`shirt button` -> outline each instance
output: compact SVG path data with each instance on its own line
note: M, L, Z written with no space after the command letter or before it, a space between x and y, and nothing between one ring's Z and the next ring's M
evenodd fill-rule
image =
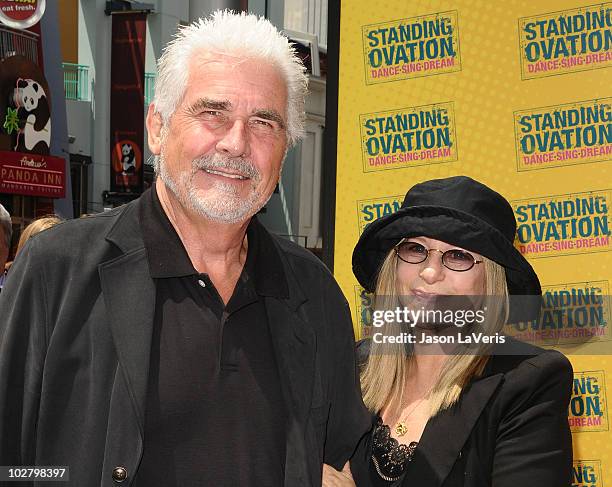
M199 278L198 283L202 288L205 288L206 287L206 283L201 279L200 280Z
M114 468L112 473L112 477L114 481L120 483L127 479L128 474L126 468L122 466L118 466Z

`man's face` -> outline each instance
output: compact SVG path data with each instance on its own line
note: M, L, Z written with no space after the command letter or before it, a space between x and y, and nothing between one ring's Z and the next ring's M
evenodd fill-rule
M191 63L187 87L182 102L163 131L159 149L160 161L160 178L183 206L211 220L223 223L236 223L248 219L266 203L277 184L286 148L286 118L287 90L283 79L276 68L262 60L251 60L218 54L194 56Z

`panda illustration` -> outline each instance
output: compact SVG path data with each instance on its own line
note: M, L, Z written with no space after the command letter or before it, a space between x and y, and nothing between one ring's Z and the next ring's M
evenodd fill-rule
M41 86L33 80L29 79L23 79L19 78L17 82L16 97L17 106L23 106L29 113L36 109L41 98L46 96Z
M24 123L19 132L17 138L16 151L21 151L25 150L39 153L48 154L49 150L51 135L51 123L49 106L46 94L42 86L36 80L19 78L14 89L13 100L18 110L18 118Z
M124 143L121 148L122 156L122 164L123 170L122 174L126 175L129 174L134 174L136 169L135 164L135 153L132 145L128 143Z

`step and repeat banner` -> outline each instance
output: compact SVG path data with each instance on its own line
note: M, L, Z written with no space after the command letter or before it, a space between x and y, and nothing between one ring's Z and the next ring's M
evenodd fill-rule
M609 303L612 253L610 208L612 199L612 4L561 0L491 2L486 0L412 1L388 0L384 3L359 0L341 3L335 249L335 274L351 304L357 336L369 335L372 298L358 284L351 271L351 253L365 225L398 209L408 188L423 180L464 174L481 181L503 194L512 204L518 224L517 247L529 260L542 280L547 316L536 325L516 326L506 332L545 345L553 339L556 348L568 355L574 367L574 387L568 416L574 438L574 486L593 487L612 485L612 436L608 415L608 398L612 396L612 339Z

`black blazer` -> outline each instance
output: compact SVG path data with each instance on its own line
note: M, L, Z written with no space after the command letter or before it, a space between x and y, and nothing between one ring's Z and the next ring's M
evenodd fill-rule
M155 285L150 273L138 218L140 199L117 209L92 217L67 222L34 236L18 256L0 298L0 465L69 465L70 481L61 485L81 487L109 487L118 485L113 479L113 470L120 465L126 469L129 477L120 485L129 486L139 466L142 453L150 351L155 305ZM287 411L285 481L287 487L320 486L322 462L342 467L369 426L369 415L362 402L355 365L353 331L348 304L330 273L313 254L291 243L266 233L269 247L277 252L284 272L274 277L287 282L286 296L265 296L264 300Z
M571 365L565 356L556 351L548 351L507 338L507 345L497 347L493 353L507 352L515 355L492 355L485 368L484 374L470 383L455 406L438 414L427 423L413 458L407 467L402 478L390 485L396 486L443 487L567 487L571 486L572 442L567 417L567 410L571 394L573 375ZM371 432L361 441L350 463L357 487L371 486ZM358 361L365 363L369 345L360 343L358 347Z

